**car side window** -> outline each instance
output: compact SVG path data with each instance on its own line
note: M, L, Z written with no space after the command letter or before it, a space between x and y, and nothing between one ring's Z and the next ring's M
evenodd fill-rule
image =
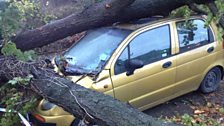
M115 66L115 75L123 73L126 71L125 67L125 63L128 62L129 59L135 59L143 61L144 65L150 64L151 63L165 58L170 56L171 54L171 45L170 30L169 25L163 25L165 26L158 27L142 33L135 37L124 50L120 56L117 60Z
M201 46L205 45L211 42L214 42L214 37L212 31L210 27L205 27L205 23L204 21L199 19L194 19L196 20L190 20L186 22L184 21L178 22L176 23L178 36L179 42L180 52L184 52Z

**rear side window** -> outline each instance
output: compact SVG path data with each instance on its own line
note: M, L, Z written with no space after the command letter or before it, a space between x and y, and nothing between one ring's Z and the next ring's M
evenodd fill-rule
M196 20L189 20L188 22L182 21L183 22L178 22L176 23L178 36L179 42L180 52L184 52L201 46L205 45L209 43L214 42L214 37L212 31L210 27L205 27L205 23L204 21L199 19L194 19Z
M122 73L126 71L125 68L125 62L127 62L129 58L130 59L137 59L143 61L144 65L151 64L149 63L155 62L170 56L171 54L171 48L170 30L169 25L163 25L165 26L158 27L142 33L135 37L129 44L125 49L117 60L116 64L115 65L115 73L116 75Z

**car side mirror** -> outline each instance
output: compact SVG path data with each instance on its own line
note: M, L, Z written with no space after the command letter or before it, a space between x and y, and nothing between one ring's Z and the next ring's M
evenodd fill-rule
M144 65L143 61L136 59L132 59L130 60L125 63L125 67L127 72L126 75L128 76L133 75L135 70L143 67Z

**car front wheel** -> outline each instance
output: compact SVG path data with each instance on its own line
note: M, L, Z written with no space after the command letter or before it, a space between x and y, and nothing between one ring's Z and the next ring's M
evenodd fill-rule
M218 87L221 80L221 70L218 68L216 67L212 69L207 73L200 86L200 90L204 93L210 93L215 91Z

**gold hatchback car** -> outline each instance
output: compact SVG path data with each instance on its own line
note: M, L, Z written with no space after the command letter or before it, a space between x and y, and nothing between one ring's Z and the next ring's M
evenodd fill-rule
M144 110L172 99L192 91L199 89L204 93L209 93L216 90L223 76L224 60L224 48L223 43L217 37L217 29L216 25L212 23L207 27L205 27L205 19L201 16L195 16L186 21L180 18L155 20L154 18L141 19L127 24L119 24L109 27L104 27L87 31L84 37L83 37L68 50L63 54L63 58L59 56L54 59L54 63L57 68L63 64L60 68L60 73L65 75L74 82L87 88L99 91L125 102L129 103L137 109ZM32 114L33 121L41 126L76 126L79 121L70 114L59 107L43 99L37 107L36 112Z

